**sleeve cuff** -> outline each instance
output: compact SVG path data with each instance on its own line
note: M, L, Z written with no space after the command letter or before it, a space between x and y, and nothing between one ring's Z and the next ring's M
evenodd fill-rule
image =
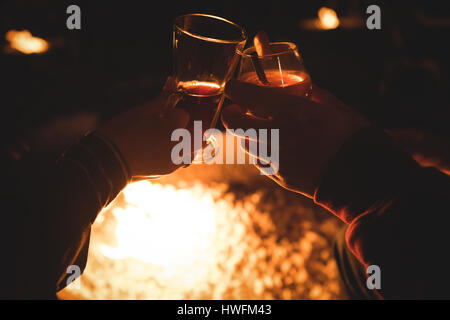
M129 170L124 158L112 142L97 132L92 132L83 138L67 152L63 156L62 160L75 162L88 175L90 180L98 194L99 206L103 207L113 200L117 195L126 185L130 180Z

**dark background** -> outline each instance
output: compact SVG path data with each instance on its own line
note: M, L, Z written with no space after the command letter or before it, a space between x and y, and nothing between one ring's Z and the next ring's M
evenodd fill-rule
M165 79L171 72L172 21L178 15L186 13L209 13L227 18L243 26L251 38L260 29L266 30L272 40L289 40L297 44L314 82L332 92L345 102L363 113L376 124L386 128L422 128L450 138L450 131L446 112L449 106L449 43L450 14L445 1L299 1L194 1L79 1L47 0L35 1L11 0L0 2L0 48L6 45L5 35L8 30L29 29L33 35L52 41L55 45L49 52L39 55L7 54L2 50L0 64L1 89L0 93L2 140L7 141L32 133L35 129L55 117L83 112L93 113L103 120L135 104L152 98L160 89ZM379 4L382 14L382 30L370 30L366 28L347 30L340 28L328 31L307 31L300 28L301 19L317 17L317 10L324 5L334 7L341 17L355 11L366 18L365 10L369 4ZM82 30L67 30L66 25L66 7L74 3L81 7ZM433 22L424 22L420 16L428 18Z

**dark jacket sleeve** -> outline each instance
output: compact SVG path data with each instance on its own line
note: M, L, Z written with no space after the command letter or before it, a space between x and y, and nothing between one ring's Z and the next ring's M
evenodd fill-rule
M40 163L30 151L14 158L11 154L6 154L3 160L5 168L8 172L6 179L9 184L9 192L2 195L3 203L10 209L3 212L2 255L2 274L9 274L8 278L0 288L1 296L7 298L54 298L57 292L66 285L67 269L69 265L77 265L82 271L86 263L90 232L90 227L103 207L113 200L130 179L125 161L116 148L108 140L96 133L91 133L69 149L55 164L50 166Z
M349 248L364 266L379 265L381 272L381 288L379 292L384 298L450 298L450 278L445 275L450 268L450 252L448 248L450 241L450 206L450 178L436 169L420 167L413 159L394 145L390 138L380 130L369 128L360 131L347 141L331 161L320 185L315 191L315 202L325 207L349 225L346 234L346 241Z

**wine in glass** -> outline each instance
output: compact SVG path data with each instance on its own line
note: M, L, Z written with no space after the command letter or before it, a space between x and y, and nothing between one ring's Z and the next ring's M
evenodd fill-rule
M202 137L206 129L214 128L218 119L224 98L223 92L226 83L233 75L239 59L238 51L243 50L247 37L244 29L236 24L223 18L204 14L188 14L175 18L173 30L173 66L176 85L176 93L169 101L172 107L185 109L191 115L187 130L193 130L194 121L201 121L202 127ZM193 150L197 157L201 155L201 150Z
M241 57L241 63L238 75L239 80L265 87L271 87L286 93L303 97L309 97L312 92L312 83L309 75L305 68L301 57L295 44L290 42L275 42L266 44L264 50L259 50L254 46L247 49L240 53ZM255 111L248 111L254 115Z

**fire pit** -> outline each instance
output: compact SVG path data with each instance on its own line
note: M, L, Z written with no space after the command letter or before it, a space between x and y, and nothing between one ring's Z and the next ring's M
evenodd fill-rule
M87 267L81 278L59 293L61 299L335 299L340 297L337 267L332 255L332 243L334 235L341 226L339 221L301 196L284 190L265 177L259 175L254 167L241 165L193 165L161 180L135 182L128 185L112 204L102 211L93 226Z

